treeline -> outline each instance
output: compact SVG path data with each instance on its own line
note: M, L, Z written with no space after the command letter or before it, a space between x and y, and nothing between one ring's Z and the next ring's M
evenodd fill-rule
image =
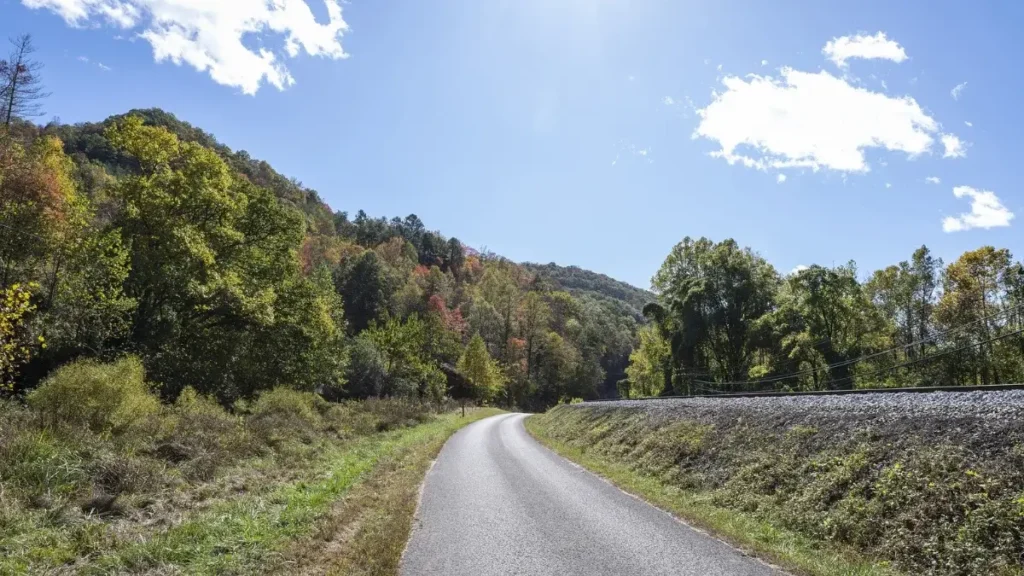
M882 387L994 384L1024 381L1024 265L1014 261L1010 251L987 246L965 253L947 267L923 245L907 260L875 272L862 282L854 262L832 268L815 265L783 276L755 252L730 240L719 242L687 238L675 246L652 281L659 300L643 309L652 322L639 330L639 345L632 354L627 378L619 383L621 395L643 396L774 390L816 390Z
M316 193L243 152L232 152L207 134L160 110L143 110L95 124L39 126L17 120L0 133L0 381L14 394L30 389L55 368L80 357L109 360L129 354L138 356L162 395L171 400L188 386L228 403L280 386L317 391L329 398L410 397L438 401L448 396L539 409L571 397L591 397L620 378L635 338L636 318L615 299L568 293L524 267L490 253L480 253L427 228L417 216L390 219L331 212Z

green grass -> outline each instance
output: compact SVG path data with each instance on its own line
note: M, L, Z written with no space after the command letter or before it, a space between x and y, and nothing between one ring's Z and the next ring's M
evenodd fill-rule
M752 554L794 573L816 576L894 576L900 574L884 563L865 558L852 551L834 547L736 510L719 507L711 502L712 494L683 490L661 477L639 472L624 459L597 453L556 438L557 417L542 417L532 416L526 420L526 429L538 440L559 454L604 477L622 489L676 515L691 525L705 530Z
M432 457L454 431L475 420L500 412L491 408L468 411L465 418L453 413L430 417L426 422L382 432L367 431L333 438L327 432L315 432L307 444L290 440L265 456L238 460L233 466L219 469L211 481L188 482L175 470L166 470L163 492L126 494L119 501L126 511L110 517L81 514L76 507L79 496L61 496L67 472L75 485L82 484L78 468L93 466L84 448L64 459L59 450L42 456L10 452L17 447L8 445L5 453L16 464L23 461L44 467L54 503L36 508L17 494L42 483L33 469L0 468L0 574L72 573L83 574L220 574L289 573L287 561L301 545L317 546L308 539L321 532L340 506L356 495L374 491L373 485L395 473L413 493L411 510L415 509L415 492ZM390 522L378 525L396 533L379 535L378 542L397 537L404 545L413 512L403 516L392 500L363 498L364 517L388 518ZM339 550L353 568L375 563L376 558L350 554L348 549L373 540L362 535ZM25 431L26 445L39 450L57 447ZM400 546L390 564L397 568ZM361 573L393 573L365 570Z
M495 409L472 409L465 418L449 417L444 425L425 430L414 443L405 443L381 458L373 470L342 499L338 501L319 523L316 532L292 543L277 571L282 574L328 574L342 576L385 576L397 574L402 554L411 530L421 485L426 472L448 438L457 427L502 412Z
M214 574L250 574L260 572L294 540L314 531L317 521L327 513L335 502L350 490L383 459L397 452L417 449L447 437L459 428L473 420L496 412L478 411L465 418L452 414L440 416L430 423L361 439L333 454L331 467L320 480L286 485L265 495L245 496L217 506L144 542L103 555L86 573L143 572L173 568L177 571L195 575Z

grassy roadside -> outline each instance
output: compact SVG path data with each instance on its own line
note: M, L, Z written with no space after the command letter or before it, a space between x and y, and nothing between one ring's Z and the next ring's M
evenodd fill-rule
M525 422L526 428L538 441L564 457L604 477L622 489L680 517L693 526L703 529L742 549L794 573L812 576L896 576L900 574L882 563L873 562L851 551L835 548L735 510L718 507L711 503L709 495L680 489L658 477L638 472L624 460L593 452L559 439L554 429L555 419L542 416L530 416Z
M309 547L309 554L326 547L307 537L313 533L322 533L336 518L336 511L355 499L365 503L363 511L370 520L383 519L384 533L363 535L361 528L351 543L354 549L345 546L333 551L341 558L351 558L352 573L390 573L378 569L377 564L396 567L401 548L389 550L381 543L400 541L403 546L412 514L404 516L402 502L387 498L373 499L371 485L394 469L396 460L411 459L417 465L402 475L414 494L421 478L414 472L422 472L447 438L465 424L496 413L492 410L475 410L463 418L456 414L442 415L428 423L361 439L332 455L330 469L320 471L319 478L284 485L266 494L247 495L214 507L144 542L118 549L99 558L97 563L82 571L87 574L173 572L193 574L251 574L280 569L286 573L295 573L296 560L309 558L308 552L296 551ZM382 552L380 557L359 552L360 547ZM348 495L340 505L335 502Z
M498 411L474 409L464 417L437 406L399 400L373 400L330 403L314 394L280 388L228 409L187 388L173 404L161 403L149 390L137 361L127 359L108 365L89 363L71 365L57 372L24 403L0 399L0 574L247 574L272 572L292 558L296 543L322 531L342 499L394 476L416 487L430 459L407 470L395 462L409 462L410 455L435 454L448 436L462 426ZM378 510L390 501L365 499L365 516L396 514ZM404 540L409 522L401 523L386 526Z
M281 574L321 575L326 574L350 576L365 575L383 576L397 574L402 554L410 533L423 477L449 436L464 425L503 412L496 409L473 409L463 418L457 415L448 415L429 425L418 427L416 437L398 445L381 458L370 473L344 497L337 501L317 524L313 533L292 543L284 554L275 571Z

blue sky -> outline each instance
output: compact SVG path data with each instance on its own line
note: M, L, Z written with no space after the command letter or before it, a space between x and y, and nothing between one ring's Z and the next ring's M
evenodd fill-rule
M94 121L138 107L160 107L214 134L232 148L243 149L316 190L334 209L390 216L417 213L429 227L514 259L579 265L645 287L672 246L686 236L737 239L786 272L799 265L857 262L863 274L908 257L923 242L947 261L987 243L1023 254L1024 198L1016 179L1024 110L1019 104L1024 82L1018 73L1024 3L992 7L963 2L700 2L669 0L368 1L286 0L287 12L269 14L259 0L226 0L198 15L189 0L0 0L0 35L33 34L50 96L45 110L65 122ZM261 30L237 40L239 25ZM942 140L955 135L951 150Z

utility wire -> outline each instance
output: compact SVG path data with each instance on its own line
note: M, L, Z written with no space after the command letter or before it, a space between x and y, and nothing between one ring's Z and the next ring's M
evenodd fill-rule
M994 337L984 341L967 344L958 348L939 352L920 358L892 366L883 368L864 374L852 375L831 382L833 383L842 382L856 378L863 378L873 376L877 374L904 367L968 349L985 345L1005 338L1024 333L1024 328Z
M785 375L751 381L713 382L703 382L701 383L719 386L732 385L749 385L773 383L799 376L812 374L823 370L825 371L886 355L892 352L904 350L936 339L958 331L973 325L1003 316L1016 310L1024 309L1024 305L1008 308L983 318L942 331L925 338L900 346L888 349L875 353L817 368L800 371Z
M881 368L865 374L858 374L831 381L832 384L840 383L857 378L865 378L870 377L893 370L923 362L947 355L963 351L971 348L983 346L990 343L1024 333L1024 329L1020 329L979 342L972 343L953 349L939 352L913 360L908 361L892 366ZM710 390L702 387L698 387L702 391L711 392L715 394L722 394L727 393L720 390Z

